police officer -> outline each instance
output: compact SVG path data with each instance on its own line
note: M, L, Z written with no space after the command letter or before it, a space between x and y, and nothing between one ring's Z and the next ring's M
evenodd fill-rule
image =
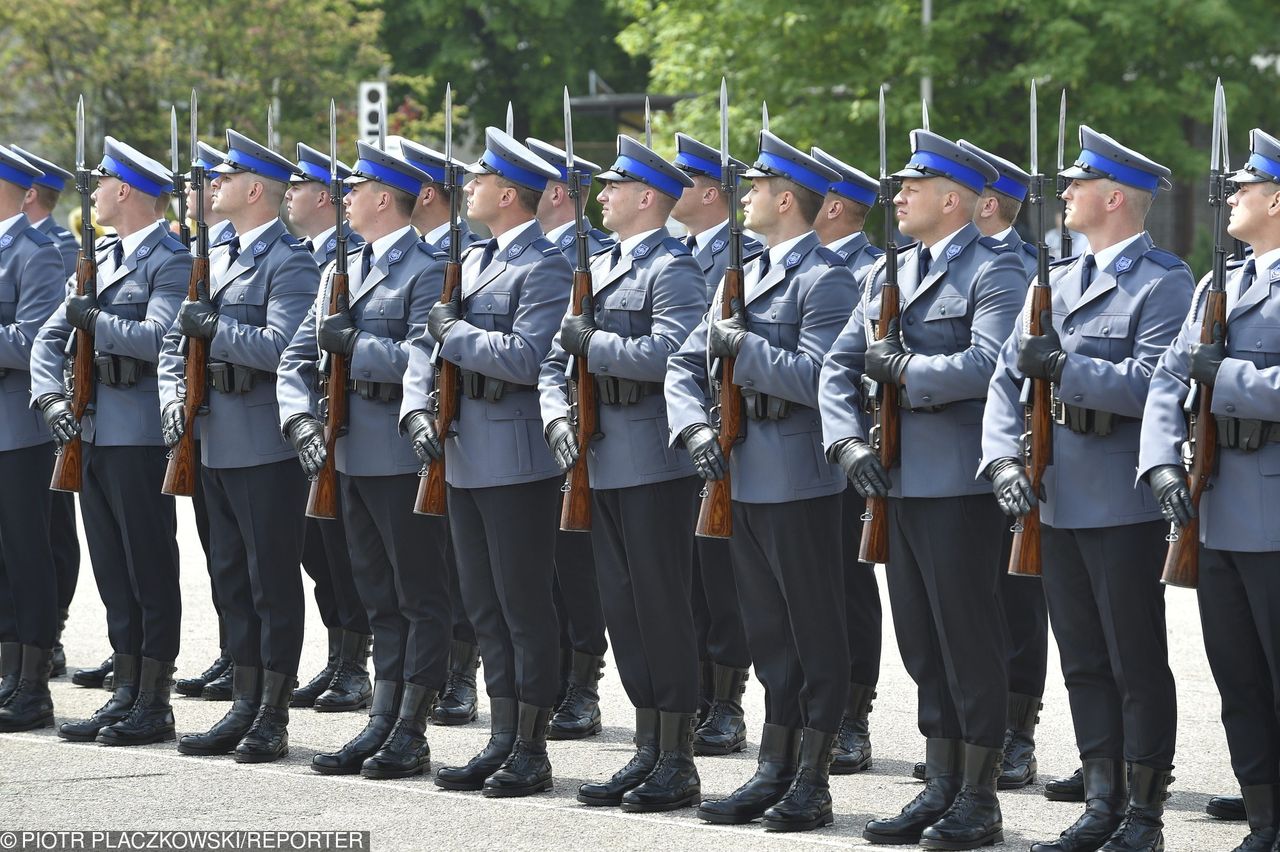
M327 665L307 683L294 690L291 707L313 707L324 712L358 709L370 700L371 688L366 667L371 639L370 623L352 577L352 568L341 512L335 520L306 518L302 564L313 580L316 603L328 635ZM297 143L297 170L292 176L284 198L291 226L300 233L321 270L334 260L337 250L336 200L329 197L330 156L302 143ZM365 240L344 223L343 230L349 254L354 255ZM352 171L344 164L338 163L338 178L346 179Z
M876 691L880 666L882 634L882 614L879 589L873 566L859 561L856 543L861 535L865 500L852 488L843 491L841 520L844 574L844 597L850 661L850 683L846 708L834 747L831 774L851 774L871 768L872 759L868 717ZM867 275L883 251L871 244L863 229L867 215L878 199L879 183L860 170L814 146L810 152L814 159L838 173L838 180L830 184L813 227L825 247L836 253L853 273L859 297Z
M840 495L845 485L838 468L823 459L817 399L820 362L853 309L857 285L837 254L822 248L812 226L836 173L768 131L761 131L758 159L743 176L755 179L744 201L746 227L765 236L767 250L745 267L743 303L731 304L732 316L720 320L719 300L669 363L666 387L672 444L683 443L700 475L712 481L732 472L732 563L752 659L766 691L766 716L757 769L752 778L725 799L703 801L698 816L714 823L741 823L762 817L765 828L783 831L808 830L833 823L828 777L833 744L846 705L849 671L844 613L840 531ZM734 380L743 390L747 434L726 464L708 414L708 360L734 357Z
M999 789L1020 788L1034 782L1037 770L1034 736L1046 677L1048 641L1048 618L1043 585L1027 578L1011 575L1005 570L1001 574L1000 591L1003 612L1008 630L1009 696L1004 758L998 784ZM997 240L1022 261L1028 282L1036 275L1038 259L1036 246L1023 240L1013 226L1030 187L1031 176L1016 164L960 139L960 147L985 159L997 172L997 179L984 188L973 221L983 236ZM1001 566L1008 566L1012 549L1013 533L1007 525L1002 535Z
M548 739L577 739L594 735L601 730L598 685L608 644L605 633L605 621L593 558L590 537L577 532L557 531L556 570L553 592L560 627L561 681L556 710L550 724ZM558 247L570 264L576 264L578 228L574 220L575 204L569 193L569 177L564 150L534 138L526 138L528 148L558 169L559 178L548 182L539 203L537 218L548 240ZM615 239L584 221L589 257L615 245ZM575 156L584 205L591 190L593 176L601 170L598 165Z
M87 721L63 723L58 734L68 740L134 745L174 739L174 719L170 703L171 677L178 651L181 599L174 499L160 493L166 462L159 415L156 367L162 337L171 324L189 281L192 258L184 246L156 221L155 207L173 188L171 174L156 161L108 135L102 160L94 173L100 178L93 196L99 221L116 229L116 237L99 241L96 294L71 295L37 334L32 358L32 396L59 444L83 431L83 483L79 501L95 577L107 614L108 635L114 652L113 697ZM95 382L92 415L78 423L72 414L62 378L67 341L79 329L94 334L95 376L80 379Z
M51 492L52 506L49 529L58 589L58 627L53 650L51 677L58 677L66 673L66 662L61 636L78 580L80 560L80 545L75 517L74 493L70 492ZM74 177L69 171L16 145L10 145L12 151L42 172L27 191L21 207L32 226L52 239L61 255L65 280L75 273L78 254L78 243L70 231L56 222L52 215L61 195Z
M300 566L307 481L295 462L296 451L280 433L274 380L280 357L317 294L319 271L305 245L290 235L278 214L294 166L289 160L233 130L227 130L228 160L215 168L213 213L229 217L238 234L210 259L210 297L183 303L173 330L165 338L162 361L165 440L172 445L181 435L182 335L209 340L209 409L202 422L201 460L210 524L214 585L227 623L228 648L233 660L233 704L226 716L205 733L185 735L178 750L191 754L235 753L236 762L258 763L276 760L288 753L288 712L303 640L303 610Z
M1209 276L1200 284L1185 322L1155 369L1143 413L1138 472L1149 483L1167 519L1182 528L1195 516L1181 459L1181 445L1189 438L1183 406L1195 381L1202 393L1212 386L1212 409L1218 428L1218 465L1199 504L1199 603L1207 656L1221 697L1223 722L1233 771L1241 787L1250 833L1238 850L1274 850L1280 821L1280 728L1276 698L1280 685L1274 650L1280 646L1280 613L1273 497L1280 499L1273 473L1280 454L1279 372L1280 344L1272 332L1280 312L1280 139L1257 128L1250 133L1250 158L1235 175L1228 232L1251 247L1251 257L1236 262L1225 278L1227 322L1210 343L1200 343Z
M821 398L826 449L862 495L887 497L890 557L887 574L895 624L914 627L896 631L902 657L919 690L919 726L926 739L926 788L895 818L869 821L862 836L873 842L965 849L1001 840L1002 826L996 791L1005 727L1007 680L1003 625L998 612L999 554L1003 520L984 483L976 481L970 460L979 452L979 424L995 355L1010 331L1027 284L1018 258L982 237L971 221L981 192L996 174L985 160L926 130L912 131L912 158L898 174L903 186L894 199L900 230L921 242L900 254L901 321L888 323L883 339L873 339L870 326L880 318L883 263L868 279L862 298L823 366ZM861 411L863 378L901 387L901 465L889 473L880 464L878 452L866 442L867 428Z
M39 414L30 408L32 338L61 302L65 278L60 255L54 239L33 227L23 211L23 200L43 171L17 153L0 147L0 403L0 477L6 485L0 491L0 730L15 731L53 725L53 706L49 691L50 663L58 627L58 582L49 535L51 503L48 484L53 467L53 444Z
M477 718L477 688L476 679L479 662L479 649L474 628L468 620L461 593L452 541L446 536L446 559L453 615L452 642L449 651L449 673L431 713L432 722L441 725L457 725L469 723ZM464 164L454 159L453 163L460 184L451 190L448 184L446 167L449 163L441 152L401 137L390 137L387 150L394 153L398 149L401 157L430 177L423 184L414 211L412 222L426 244L436 251L448 251L452 237L450 227L450 197L452 191L461 191L461 175L465 173ZM459 219L461 250L479 239L463 219Z
M314 755L311 768L324 774L361 774L371 778L399 778L422 773L430 763L425 734L427 716L445 677L451 620L448 578L444 561L447 531L445 520L413 513L420 464L409 442L398 434L399 406L411 339L425 331L427 313L440 299L446 258L421 241L409 222L426 175L411 165L362 141L357 143L359 158L346 181L352 187L344 202L350 223L369 240L352 256L348 294L331 313L326 283L337 267L327 267L319 303L308 314L282 358L277 387L284 433L297 436L303 468L314 477L325 464L327 452L319 408L319 357L348 357L350 381L346 430L338 439L335 463L342 493L342 522L347 530L354 579L374 630L375 687L366 728L336 753Z
M461 286L452 301L432 307L427 334L414 342L407 371L401 423L424 461L443 455L447 462L448 514L463 598L480 642L490 703L492 735L486 747L464 766L440 768L434 783L447 789L482 790L489 796L521 796L549 790L552 782L545 741L558 681L557 627L549 617L560 475L542 434L535 385L539 368L567 306L572 272L558 249L547 241L534 217L541 192L560 173L505 132L489 126L482 159L466 168L476 176L466 187L469 215L492 230L494 238L474 244L463 259ZM462 396L453 434L438 437L428 412L432 346L439 346L439 357L460 367Z
M700 699L698 725L694 739L694 754L729 754L744 748L746 731L742 700L751 660L732 568L728 540L696 538L692 599L700 665ZM706 288L706 301L710 305L729 260L729 198L721 191L721 152L682 133L675 134L677 153L672 163L691 179L694 185L685 188L672 211L672 217L689 231L684 240L702 269ZM759 255L763 248L755 239L743 236L743 262ZM740 175L747 165L734 159Z
M591 264L592 296L583 298L577 314L567 314L541 374L542 416L557 463L566 471L578 460L577 434L570 424L567 385L570 358L584 358L597 383L600 437L587 447L592 506L591 543L619 674L636 711L636 755L604 784L582 784L577 799L588 805L618 805L629 811L669 810L693 804L700 796L700 781L694 764L691 739L698 701L695 631L690 603L695 499L700 486L687 455L668 448L662 384L668 357L678 349L705 309L703 277L688 249L664 228L671 209L690 179L647 147L626 136L618 136L616 162L600 176L606 185L599 195L605 226L616 232L621 243L595 256Z

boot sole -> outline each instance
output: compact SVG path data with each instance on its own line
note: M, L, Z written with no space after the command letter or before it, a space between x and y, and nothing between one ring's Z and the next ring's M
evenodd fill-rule
M114 739L109 737L105 737L100 732L95 741L106 746L119 747L146 745L176 740L176 733L171 730L149 737L141 739L133 740Z
M206 701L214 702L231 701L232 697L230 690L225 693L220 692L212 693L202 691L200 698Z
M745 738L744 740L731 745L700 744L696 739L693 744L693 753L698 756L724 756L742 751L745 746Z
M442 779L438 776L433 779L436 786L448 790L470 792L482 791L484 785L483 780L473 782L469 781L454 781Z
M761 824L767 831L780 832L793 832L813 830L834 824L834 814L826 814L816 819L799 822L780 822L765 818L761 818Z
M180 740L177 746L177 751L182 754L192 756L220 756L233 754L236 744L232 744L224 748L217 749L210 747L206 747L185 745Z
M571 740L584 739L599 734L602 730L602 722L596 722L588 729L581 731L559 729L553 726L549 728L547 735L547 740Z
M473 712L468 718L431 716L431 720L432 724L443 726L458 726L468 724L475 721L478 717L478 713Z
M54 722L54 718L51 713L49 716L29 722L18 724L0 724L0 732L20 732L34 730L52 726Z
M873 762L870 757L858 763L850 765L838 765L833 763L829 770L829 774L834 775L850 775L870 770L873 766Z
M621 797L611 798L596 798L585 796L579 792L575 797L579 803L593 807L619 807L622 802Z
M99 689L103 688L103 680L96 678L80 678L74 674L71 677L72 684L79 687L93 689Z
M179 687L175 684L173 690L179 695L186 697L198 698L202 697L203 689L204 689L203 685L197 688L196 687L184 688Z
M1020 789L1034 784L1036 780L1036 775L1032 774L1027 780L1007 780L1003 777L998 778L997 783L997 789L1001 790Z
M413 769L407 770L368 770L361 768L358 772L362 777L373 780L384 780L408 778L423 774L430 768L430 761ZM330 772L324 774L343 774ZM325 772L323 770L317 769L317 771ZM314 763L312 769L316 769Z
M1233 808L1223 808L1206 803L1205 812L1208 816L1221 821L1238 822L1246 821L1247 816L1243 812Z
M235 762L252 764L273 762L285 757L289 754L289 750L286 746L281 752L268 754L248 754L234 753Z
M891 835L883 834L864 828L862 835L864 839L874 844L883 845L919 845L921 835L917 834L913 836L907 835Z
M67 675L67 667L64 665L59 668L51 669L50 676L49 674L50 679L58 678Z
M761 818L762 814L744 815L736 815L722 814L705 811L699 807L696 815L700 819L706 822L716 824L732 825L747 824Z
M68 733L60 730L56 733L59 737L70 742L94 742L98 734L98 730L91 734L73 733Z
M1052 791L1047 788L1043 789L1043 796L1048 800L1052 801L1081 803L1085 801L1083 793L1063 793Z
M292 709L300 709L311 708L315 706L315 698L306 699L292 698L288 706Z
M319 765L314 762L310 764L310 768L317 773L325 775L357 775L361 774L361 766L347 767L335 767Z
M998 830L983 838L973 841L949 841L941 839L923 838L918 843L922 848L940 850L969 850L994 845L998 843L1004 844L1003 830Z
M365 697L358 702L338 705L330 704L322 704L316 701L313 708L316 712L323 713L354 712L367 708L372 697Z
M497 798L520 797L551 791L553 787L552 778L532 785L509 788L483 786L481 792L486 797Z
M693 806L701 801L701 794L700 790L676 801L660 803L629 803L624 800L620 805L622 811L633 813L656 812L667 812Z

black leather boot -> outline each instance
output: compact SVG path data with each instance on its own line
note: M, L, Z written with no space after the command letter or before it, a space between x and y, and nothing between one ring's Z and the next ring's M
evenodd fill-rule
M58 624L52 649L50 678L56 678L65 675L67 671L65 652L61 639L70 612L64 608L58 610Z
M338 663L329 685L314 701L314 709L318 712L339 712L356 711L368 706L372 691L367 665L372 645L372 636L343 630Z
M935 823L950 807L962 785L964 764L961 740L929 738L926 745L925 788L893 818L872 820L864 827L863 838L873 843L897 845L917 844L924 830Z
M745 743L744 711L741 702L748 674L747 670L713 664L713 701L705 718L695 730L693 743L694 753L698 755L726 755L742 750Z
M171 702L172 673L176 670L172 662L155 660L144 656L140 661L137 697L125 718L102 728L95 739L101 744L116 746L133 746L175 740L175 725Z
M546 749L548 727L552 712L551 708L542 708L521 702L518 708L517 736L510 754L497 770L485 780L482 791L486 797L519 797L552 790L552 769Z
M232 700L228 712L206 732L184 735L178 740L177 750L184 754L205 756L231 754L249 731L258 713L262 690L262 669L239 665L233 667Z
M869 734L869 716L876 693L873 687L861 684L850 683L846 709L833 749L833 757L830 773L836 775L852 774L870 769L872 765L872 752Z
M104 688L104 678L112 672L113 663L111 655L98 666L91 668L82 668L73 673L71 679L74 685L89 688Z
M430 750L425 735L428 714L438 695L437 690L413 683L404 683L398 716L382 747L362 762L360 773L363 777L371 779L390 779L411 777L422 773L430 767Z
M657 761L659 745L659 711L648 708L636 708L635 739L636 751L628 763L607 781L599 784L587 783L580 785L577 796L578 802L593 806L620 806L624 793L640 784L652 770Z
M479 649L477 645L455 640L451 643L449 674L431 717L435 724L448 726L466 724L476 719L478 714L476 676L479 663Z
M602 728L599 700L598 685L604 665L605 658L574 651L565 695L557 707L551 720L547 738L553 740L583 739L599 733Z
M208 701L232 701L232 691L233 667L229 664L221 673L205 684L200 693L202 699Z
M620 806L624 812L650 812L669 811L692 806L700 801L701 795L700 779L693 758L692 742L696 714L659 712L659 754L653 768L641 783L623 794Z
M325 666L309 681L305 685L301 685L293 691L290 704L291 708L300 708L313 707L318 697L328 689L338 667L344 631L340 628L327 628L328 650Z
M1038 767L1035 755L1034 733L1042 703L1041 697L1009 693L1007 709L1007 728L1005 737L1003 762L998 780L998 789L1018 789L1035 782Z
M759 818L783 797L790 787L796 773L801 731L767 723L763 727L756 771L750 779L727 797L719 800L703 800L698 809L698 817L708 822L720 824L744 824Z
M17 686L0 708L0 731L7 732L23 731L53 726L53 704L48 684L50 668L51 650L42 649L29 645L21 645L22 658Z
M1082 776L1086 791L1086 809L1079 819L1062 833L1057 840L1035 843L1031 847L1031 852L1093 852L1103 845L1119 825L1123 817L1127 802L1126 770L1123 760L1110 758L1097 758L1083 760Z
M1003 842L1002 818L997 793L997 780L1000 773L1003 749L984 747L965 743L963 786L948 810L935 824L923 830L919 844L925 849L968 850Z
M806 831L833 824L832 801L829 788L829 771L835 735L806 727L800 733L799 755L795 776L786 792L778 802L764 812L760 822L766 830L783 832Z
M136 700L138 691L139 659L136 655L114 654L114 691L105 703L87 720L65 722L59 727L58 735L67 740L79 742L92 742L104 727L125 719Z
M1102 848L1103 852L1160 852L1164 849L1163 828L1163 811L1168 786L1172 779L1170 769L1158 769L1135 763L1129 763L1129 805L1119 826Z
M262 693L257 713L249 729L234 750L235 760L239 763L255 763L272 762L288 755L288 740L289 702L297 682L295 676L264 669L262 675Z
M1233 852L1270 852L1277 842L1278 827L1280 827L1280 785L1241 786L1250 833Z
M217 658L201 673L194 677L179 679L175 681L174 690L181 695L189 697L201 697L206 686L228 672L232 664L232 660L225 650L221 650Z
M1243 797L1231 795L1211 796L1205 807L1205 813L1216 819L1227 821L1246 821L1247 817Z
M1071 776L1051 780L1045 784L1043 794L1045 798L1054 801L1060 801L1081 802L1085 801L1085 794L1082 770L1077 768Z
M311 769L322 774L342 775L359 774L365 761L379 751L386 742L397 720L397 712L401 698L400 682L377 680L374 684L367 724L356 736L335 752L314 754L312 758Z
M491 736L484 749L462 767L443 767L436 773L435 784L443 789L475 791L483 789L486 779L499 769L511 752L515 742L518 712L518 701L513 698L490 698Z
M20 679L22 652L22 645L17 642L5 642L0 644L0 706L2 706L9 696L15 690Z

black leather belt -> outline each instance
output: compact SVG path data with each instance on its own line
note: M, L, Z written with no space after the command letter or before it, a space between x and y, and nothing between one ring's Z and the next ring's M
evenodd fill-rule
M253 389L259 379L274 381L274 374L243 365L211 360L208 364L208 377L209 385L213 390L223 393L247 393Z
M397 383L387 382L374 382L358 380L351 380L348 388L363 399L384 402L392 402L400 400L403 395L403 386Z
M790 415L792 408L792 403L788 400L755 391L748 389L743 389L742 393L746 415L752 420L782 420Z
M530 385L519 385L499 379L486 376L474 371L460 370L461 388L464 395L470 399L484 399L490 402L498 402L506 393L535 389Z
M1056 395L1058 389L1054 388L1054 395L1051 407L1054 422L1078 434L1091 434L1102 437L1111 434L1116 424L1127 422L1137 422L1137 418L1120 415L1110 412L1069 405L1061 402Z
M98 353L95 357L95 373L97 382L110 387L129 387L137 383L140 378L157 376L156 364L129 357Z
M1264 443L1280 443L1280 424L1258 419L1248 419L1214 415L1217 427L1218 444L1223 447L1249 452L1258 450Z
M638 381L609 376L595 375L601 405L624 406L636 404L644 397L651 395L660 395L663 391L663 384L655 382Z

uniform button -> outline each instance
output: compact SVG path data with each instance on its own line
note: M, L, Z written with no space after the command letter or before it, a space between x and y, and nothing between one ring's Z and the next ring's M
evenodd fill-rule
M777 319L776 318L777 316L777 312L775 311L774 310L771 314L771 318Z
M239 294L238 299L240 301L244 301L245 296L243 293Z
M909 317L906 321L908 325L914 325L914 317Z
M1262 341L1258 340L1255 344L1255 348L1260 349L1261 349L1262 345Z
M752 380L749 380L745 381L743 386L746 387L753 387L754 385L753 381Z
M626 299L623 299L621 302L621 306L624 307L626 307L627 303Z
M517 416L522 416L522 411L518 409L513 412Z
M1079 402L1077 401L1082 401L1083 397L1081 394L1076 394L1073 396L1073 400Z
M1234 404L1228 404L1225 409L1229 412L1234 412L1235 408Z
M486 307L487 309L492 310L493 306L492 303L490 303L486 305Z
M1108 334L1110 330L1108 326L1104 326L1102 329L1102 333L1104 334Z
M1067 328L1068 334L1074 334L1075 332L1075 326L1071 326Z
M940 315L946 315L947 311L945 307L941 307L939 311Z
M922 397L922 401L927 402L931 402L931 397L930 395L926 395Z
M379 311L380 314L385 314L385 308L380 308Z
M369 370L365 370L361 372L363 373L362 374L365 378L369 378L371 374Z

